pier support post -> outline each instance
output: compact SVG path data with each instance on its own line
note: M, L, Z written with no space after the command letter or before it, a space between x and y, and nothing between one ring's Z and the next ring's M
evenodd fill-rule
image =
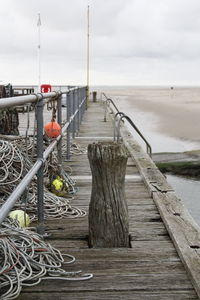
M100 248L102 247L106 248L115 247L129 247L129 232L128 209L125 197L124 186L126 168L127 158L126 150L122 144L115 142L99 142L97 143L89 144L88 149L88 154L92 175L92 190L89 208L89 243L90 247Z

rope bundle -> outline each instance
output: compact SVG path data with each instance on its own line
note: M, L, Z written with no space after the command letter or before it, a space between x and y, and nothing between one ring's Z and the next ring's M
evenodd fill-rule
M38 234L29 230L18 228L16 221L11 221L7 218L0 227L0 290L1 292L0 299L5 300L14 299L18 297L21 291L23 286L33 286L38 284L41 280L48 279L75 280L86 280L92 278L93 274L81 274L81 271L72 272L70 271L66 271L62 268L63 264L70 264L74 262L75 258L69 254L62 255L59 250L53 247L48 243L44 242ZM68 260L65 263L63 256L66 256Z
M32 163L29 156L27 154L19 149L23 149L24 141L20 142L21 147L19 148L16 143L19 143L19 141L11 142L0 140L0 204L4 203L6 199L18 184L23 177L28 171L31 167ZM71 196L77 192L77 189L75 185L75 181L62 169L61 171L61 175L66 184L67 188L67 193L70 197L66 198L56 196L48 191L47 188L44 188L44 214L45 218L74 218L86 216L86 212L70 205L70 201L73 199ZM21 203L20 201L16 202L15 208L19 208L24 204L26 212L29 214L31 219L36 219L37 204L36 189L37 191L35 178L33 178L29 188L25 192L21 198ZM45 170L45 174L48 174L50 167L52 172L57 172L56 168L57 162L57 158L55 154L52 154L52 156L46 164ZM29 153L32 153L31 141L28 148Z
M73 155L76 156L84 154L87 154L87 147L81 147L79 144L75 143L70 143L70 153L73 157ZM64 139L63 137L62 148L62 154L65 158L67 151L67 144L64 140Z
M5 142L7 141L0 140L0 186L6 186L10 187L11 184L14 184L18 182L21 177L23 172L24 162L23 157L17 147L11 143Z
M25 173L30 169L32 165L31 161L27 158L25 156L21 150L20 152L20 150L15 143L7 142L9 141L0 140L0 184L1 192L8 194L13 190L13 187L17 186L17 185L20 181Z

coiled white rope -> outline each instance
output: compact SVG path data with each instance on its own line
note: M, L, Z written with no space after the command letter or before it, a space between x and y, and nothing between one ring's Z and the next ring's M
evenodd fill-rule
M87 154L87 147L82 147L77 143L72 143L74 142L70 143L70 153L73 157L73 155L76 156L84 154ZM64 138L63 137L62 146L62 154L65 158L67 151L67 143L66 143Z
M88 280L94 276L91 274L81 274L83 271L65 271L62 267L63 264L70 264L74 262L75 258L68 254L62 255L60 251L44 241L38 234L30 230L19 228L17 222L6 219L0 227L0 290L1 292L0 299L5 300L16 299L19 295L23 286L31 286L36 285L41 282L41 280L48 279L73 280L73 281ZM65 256L69 259L65 262L63 256Z
M21 151L24 141L22 140L20 150L15 142L11 142L0 140L0 204L4 204L5 200L14 189L20 181L24 175L32 167L32 163L26 153ZM86 215L85 211L73 206L71 206L69 202L74 198L70 197L78 191L75 185L75 181L63 170L61 170L61 175L66 184L68 188L68 192L69 198L59 197L51 193L45 187L44 200L44 214L45 218L73 218L82 217ZM26 210L30 215L31 220L36 218L37 205L36 190L36 182L34 177L25 198L21 196L21 200L24 202L25 200ZM52 156L53 160L46 163L45 171L47 175L48 173L49 167L54 168L58 162L55 154ZM22 204L19 200L14 207L16 208L20 208ZM32 142L30 142L28 148L29 152L32 153ZM19 143L19 140L16 142Z

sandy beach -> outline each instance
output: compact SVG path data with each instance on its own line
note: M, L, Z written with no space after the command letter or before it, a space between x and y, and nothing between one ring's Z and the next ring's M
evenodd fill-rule
M132 107L143 112L150 112L156 115L156 116L159 121L155 129L160 133L172 137L183 140L188 140L194 142L200 142L200 88L176 88L171 89L170 87L166 88L143 87L139 88L132 88L128 87L118 88L111 88L99 90L99 92L103 91L110 97L114 99L119 103L121 103L120 108L122 109L124 105Z

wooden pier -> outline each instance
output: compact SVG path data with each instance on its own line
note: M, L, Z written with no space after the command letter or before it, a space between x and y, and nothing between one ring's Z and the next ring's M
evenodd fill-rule
M19 300L69 299L84 300L112 299L135 300L143 299L154 300L170 300L199 299L197 292L200 296L199 229L175 195L174 192L152 162L130 135L126 128L121 128L122 136L130 154L127 166L125 189L129 212L130 240L130 248L113 248L93 249L88 247L88 217L73 219L46 220L46 231L49 235L48 241L63 252L76 256L76 262L72 265L63 266L67 270L75 271L81 270L85 273L93 273L94 277L90 280L77 282L56 280L44 280L37 286L23 288ZM113 131L111 118L104 122L104 111L100 102L90 104L84 116L79 135L75 140L82 147L86 147L91 142L104 140L108 141L113 139ZM82 154L77 156L73 156L69 162L63 161L63 165L72 167L73 175L77 182L79 189L72 204L87 211L90 199L92 179L87 154Z

